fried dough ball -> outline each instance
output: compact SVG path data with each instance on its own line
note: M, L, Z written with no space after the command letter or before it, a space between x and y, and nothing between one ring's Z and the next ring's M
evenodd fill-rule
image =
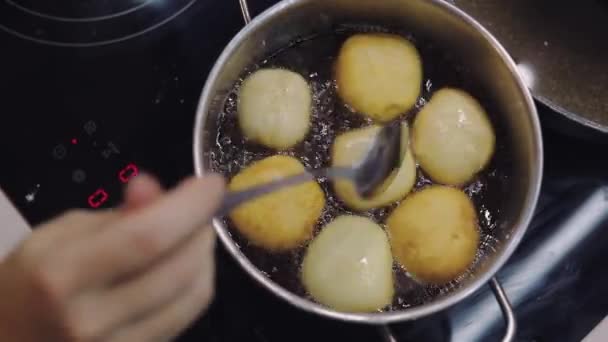
M300 75L292 71L281 69L261 69L247 77L239 91L238 110L238 118L240 127L245 137L267 147L279 150L285 150L304 140L310 128L312 105L312 93L307 81Z
M305 255L302 267L302 280L305 287L312 297L320 303L339 311L348 312L372 312L391 304L394 292L394 287L392 265L393 261L387 236L381 227L372 221L363 217L346 215L338 217L322 229L321 233L312 241Z
M395 257L415 278L424 282L443 284L456 278L467 270L475 258L479 242L478 221L474 205L464 192L454 188L443 186L433 186L408 196L391 214L387 221L388 230L393 253Z
M311 238L315 225L320 216L325 205L325 196L318 183L314 181L282 189L242 204L230 213L230 217L238 230L242 234L253 244L271 251L283 251L296 248ZM256 162L240 171L230 182L228 188L232 191L244 190L250 187L305 172L305 167L294 157L276 155Z
M423 170L435 181L443 184L459 186L469 182L476 175L487 166L494 152L496 138L491 124L486 113L477 100L461 90L446 88L438 91L433 95L430 101L417 116L413 125L412 138L412 144L415 155Z
M356 34L347 39L339 53L336 66L336 77L338 88L338 92L343 101L359 112L378 122L387 122L399 116L414 106L421 92L423 72L421 59L417 50L411 42L399 35L371 33L373 34Z

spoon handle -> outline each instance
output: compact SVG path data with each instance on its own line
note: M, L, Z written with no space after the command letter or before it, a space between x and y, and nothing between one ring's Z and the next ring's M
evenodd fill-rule
M239 191L229 191L225 197L220 209L216 213L217 217L225 216L238 206L248 201L267 194L277 191L286 187L298 185L319 178L326 178L334 180L340 178L352 179L354 172L353 168L345 167L333 167L313 170L300 174L281 179Z

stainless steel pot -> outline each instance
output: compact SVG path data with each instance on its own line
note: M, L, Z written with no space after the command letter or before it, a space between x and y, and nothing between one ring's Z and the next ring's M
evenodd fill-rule
M512 339L515 332L515 318L502 288L493 276L511 255L523 237L535 208L540 187L543 163L542 140L536 109L529 91L517 72L516 66L502 46L477 21L443 0L284 0L250 21L246 0L239 0L247 25L229 44L219 58L209 76L201 96L196 118L194 137L194 155L196 172L199 176L209 170L209 133L215 131L215 119L229 93L245 68L298 38L324 32L331 32L338 25L367 23L405 28L415 35L442 45L464 60L469 61L470 75L491 94L501 109L500 119L508 131L507 140L513 148L513 168L514 186L509 193L505 193L501 221L497 228L497 242L492 253L487 254L469 279L464 280L459 288L426 304L392 312L372 313L345 313L332 310L289 292L272 281L256 268L241 252L220 220L214 220L214 226L223 244L248 274L275 294L298 308L330 318L351 322L381 325L420 318L445 309L462 300L489 282L505 314L507 325L506 341Z

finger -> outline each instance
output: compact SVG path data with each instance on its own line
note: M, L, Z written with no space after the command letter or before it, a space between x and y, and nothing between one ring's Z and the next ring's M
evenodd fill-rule
M27 252L33 256L47 254L51 251L79 240L96 232L104 225L118 217L117 213L109 210L103 211L72 210L38 227L33 232L29 239L25 241Z
M96 230L105 223L107 223L119 215L113 210L102 210L94 211L78 209L69 211L56 218L38 226L34 231L33 238L28 240L38 242L35 247L44 249L59 243L65 244L69 241L78 239L84 236L88 236L91 232ZM132 209L142 206L156 199L162 192L160 185L150 176L143 174L132 181L127 190L126 201Z
M125 196L124 210L128 212L145 206L150 204L161 196L164 191L156 179L149 175L145 174L140 174L130 182L126 189Z
M205 258L201 270L192 286L183 293L183 294L161 310L154 312L141 320L132 325L127 325L118 330L116 334L112 337L111 341L116 342L145 341L170 341L174 339L186 329L201 315L207 310L209 305L213 299L214 293L215 275L213 254L210 254L208 258Z
M187 181L150 205L130 213L96 235L91 240L72 249L64 259L65 266L80 271L74 274L73 284L98 284L102 282L110 283L137 272L156 262L193 234L195 230L209 223L223 196L224 188L223 179L218 176L209 176L204 178Z
M213 266L213 253L215 236L211 227L206 227L185 244L183 248L166 260L127 282L101 292L83 296L72 306L73 310L71 314L75 317L87 317L79 322L80 335L92 338L103 338L106 333L115 331L126 325L131 324L167 306L192 288L201 272L209 273L210 278L213 274L213 270L208 268Z

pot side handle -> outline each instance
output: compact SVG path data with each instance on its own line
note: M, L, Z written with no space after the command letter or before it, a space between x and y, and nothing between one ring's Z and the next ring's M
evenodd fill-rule
M492 278L489 284L497 300L503 314L506 325L505 333L501 341L504 342L511 342L515 341L517 326L516 318L513 309L505 292L497 278ZM378 328L384 342L398 342L398 339L392 331L389 325L383 325Z
M247 1L248 0L239 0L239 3L241 10L244 22L246 25L250 23L252 19L250 14L249 7Z
M506 325L505 333L502 339L503 342L511 342L515 340L517 328L517 323L515 315L513 309L509 300L506 294L499 281L495 277L491 279L490 284L489 284L498 302L504 317Z

